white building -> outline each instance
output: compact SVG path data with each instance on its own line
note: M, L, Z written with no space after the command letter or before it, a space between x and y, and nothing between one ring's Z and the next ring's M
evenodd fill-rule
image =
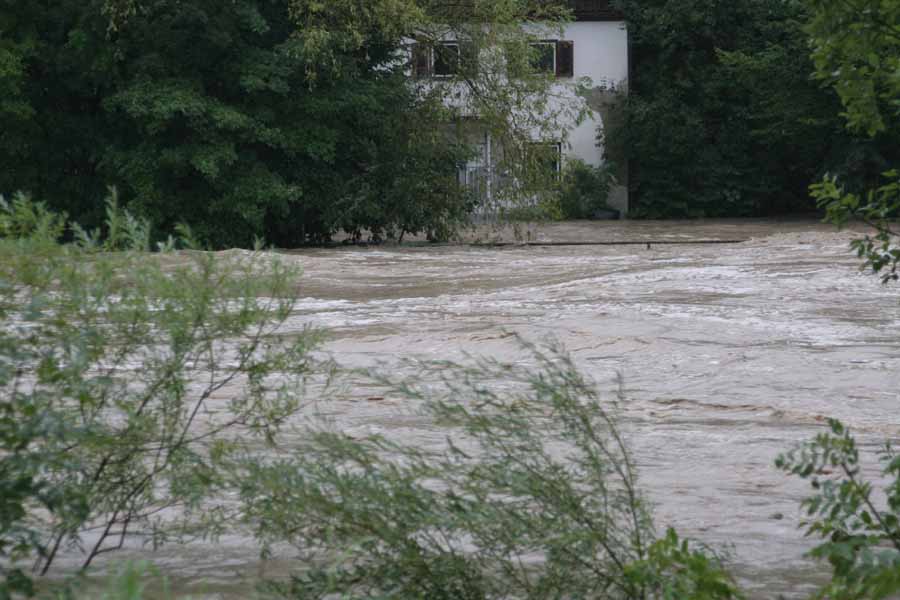
M593 166L602 165L604 152L598 145L598 131L602 129L606 107L614 91L626 90L629 73L629 43L625 23L620 14L610 7L609 0L568 0L576 18L550 37L535 43L540 69L556 77L551 92L551 105L581 98L591 109L588 117L578 124L574 119L561 125L558 136L545 130L535 142L554 145L558 150L557 170L569 159L577 158ZM456 61L465 60L467 49L465 44L448 38L435 49L426 51L413 51L412 64L414 77L436 80L453 75ZM478 157L469 163L461 178L472 186L485 181L488 189L480 190L490 198L492 182L497 174L493 168L494 158L499 150L487 134L472 142L480 149ZM608 203L624 216L628 212L627 171L623 165L618 165L619 184L614 190ZM587 91L578 87L586 81L590 82ZM483 177L486 172L493 175Z
M627 90L629 71L629 47L627 30L622 17L610 8L607 0L576 0L572 3L577 21L566 26L564 34L566 39L571 41L573 48L573 78L588 77L593 83L593 93L589 100L594 115L573 129L569 136L570 147L563 150L564 156L577 157L592 165L600 165L603 160L603 151L597 145L597 130L603 126L604 101L609 91L614 89ZM628 210L627 181L623 180L611 196L610 205L625 215ZM627 171L621 164L620 179L625 179Z

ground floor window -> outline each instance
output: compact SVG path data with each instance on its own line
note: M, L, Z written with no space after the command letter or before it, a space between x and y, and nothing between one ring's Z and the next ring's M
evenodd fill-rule
M558 178L562 165L562 145L558 142L538 142L531 144L530 151L533 159L536 163L536 170L539 175L549 176L554 178Z

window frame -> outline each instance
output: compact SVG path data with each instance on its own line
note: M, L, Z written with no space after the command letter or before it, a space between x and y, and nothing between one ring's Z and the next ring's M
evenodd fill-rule
M558 48L559 40L549 40L544 40L529 42L529 48L532 49L543 46L550 48L551 52L552 63L549 69L543 69L538 65L533 63L529 65L531 68L531 72L535 74L547 74L557 78L558 60Z
M437 79L448 79L452 78L460 73L462 57L462 45L460 41L456 40L451 41L439 41L431 50L431 77ZM437 68L438 64L438 57L441 50L448 48L455 48L456 65L448 65L452 68L446 73L439 73Z
M552 173L554 178L558 180L561 177L563 165L563 145L561 141L535 141L528 144L534 148L551 148L555 151L552 155L553 159L553 168Z

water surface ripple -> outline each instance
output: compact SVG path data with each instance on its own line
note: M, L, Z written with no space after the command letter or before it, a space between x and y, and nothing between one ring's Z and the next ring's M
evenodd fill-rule
M585 371L611 394L617 372L625 378L627 427L645 487L656 504L657 520L718 547L730 547L734 569L755 597L802 597L821 576L821 570L802 557L810 545L797 530L799 502L807 488L773 469L776 454L820 431L827 415L846 420L870 449L900 434L898 374L900 370L900 290L859 272L859 262L847 247L852 234L836 232L826 226L798 223L730 222L695 224L674 223L584 224L543 228L541 235L552 241L695 239L749 239L740 245L641 246L372 249L304 252L294 256L305 268L297 321L325 326L335 332L329 348L344 363L361 366L413 357L464 359L466 352L513 358L517 350L507 331L535 340L551 336L562 341ZM389 403L364 407L347 405L347 425L388 432L425 444L436 435L427 423L393 422L397 408Z

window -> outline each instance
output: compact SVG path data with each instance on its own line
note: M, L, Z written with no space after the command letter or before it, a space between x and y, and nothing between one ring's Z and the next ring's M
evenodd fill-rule
M547 40L530 44L532 53L530 57L531 65L534 72L552 74L559 78L568 78L574 76L574 42L559 40Z
M561 143L555 142L537 142L531 144L531 152L537 168L537 174L544 177L558 178L561 171L562 148Z
M556 42L556 76L559 78L567 78L574 77L574 41L560 41Z
M434 49L433 62L433 75L436 77L449 77L459 73L460 59L460 47L459 43L443 42L436 45Z
M414 77L419 79L429 77L431 73L431 54L429 46L417 42L411 45L411 69Z
M433 45L424 41L411 44L411 61L410 65L412 74L415 78L449 78L459 74L464 66L468 72L473 73L477 71L477 51L475 45L469 41L455 41L439 42Z
M437 42L433 45L424 41L411 44L411 72L415 78L450 78L464 71L469 74L476 74L479 69L478 60L479 50L471 40ZM558 78L574 78L574 42L561 40L544 40L531 43L529 61L533 72L551 74Z
M531 53L530 60L531 67L534 72L556 74L556 42L552 41L545 42L539 42L530 44Z

